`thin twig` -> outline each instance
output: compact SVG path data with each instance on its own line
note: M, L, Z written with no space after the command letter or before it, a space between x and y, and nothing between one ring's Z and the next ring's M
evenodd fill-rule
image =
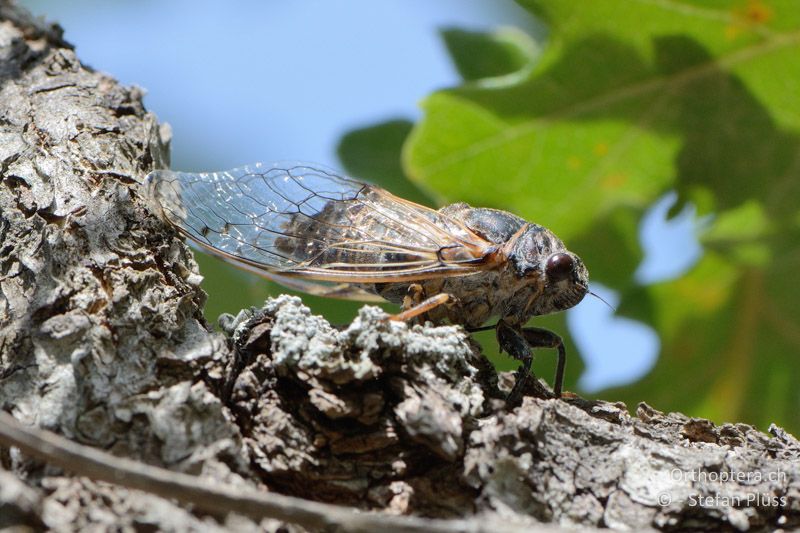
M499 526L495 521L453 519L447 520L380 514L372 512L360 512L356 509L311 501L279 494L248 490L225 484L211 483L201 478L148 465L128 459L117 457L88 446L81 445L48 431L22 425L8 413L0 412L0 443L8 447L14 446L31 456L84 477L107 482L151 493L161 497L192 505L207 512L219 514L238 513L257 520L271 518L293 523L308 528L339 528L350 531L415 532L440 532L519 531L521 527L507 523Z

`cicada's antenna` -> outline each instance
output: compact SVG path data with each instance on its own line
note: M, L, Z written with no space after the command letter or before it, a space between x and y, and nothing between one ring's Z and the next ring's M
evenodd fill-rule
M593 296L602 302L607 306L616 314L616 310L612 305L597 294L589 290L588 293L589 294Z

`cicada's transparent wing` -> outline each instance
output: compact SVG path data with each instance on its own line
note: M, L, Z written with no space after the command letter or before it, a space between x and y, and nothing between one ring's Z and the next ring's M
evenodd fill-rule
M222 172L208 173L190 173L161 170L151 173L145 181L148 195L163 217L188 237L211 251L248 268L272 273L285 278L294 277L341 283L382 283L472 273L487 267L492 245L456 221L436 211L396 197L384 190L337 174L321 167L302 164L257 164Z

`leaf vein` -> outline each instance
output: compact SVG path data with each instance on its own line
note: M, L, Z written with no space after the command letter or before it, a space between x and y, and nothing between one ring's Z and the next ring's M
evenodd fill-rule
M609 92L548 114L525 121L519 124L502 130L498 133L466 146L420 169L423 176L442 171L452 166L463 162L485 151L500 147L534 131L539 127L547 123L582 115L611 106L621 101L661 89L674 89L718 71L722 68L728 68L800 42L800 31L786 34L781 34L773 38L742 49L722 58L693 66L668 77L659 76L624 87L619 87Z

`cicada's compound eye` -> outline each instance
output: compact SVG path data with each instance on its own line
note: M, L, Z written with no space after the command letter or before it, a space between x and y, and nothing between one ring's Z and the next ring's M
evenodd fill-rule
M570 278L574 269L574 261L571 255L566 253L556 253L549 257L545 267L545 271L548 279L552 282L557 282Z

